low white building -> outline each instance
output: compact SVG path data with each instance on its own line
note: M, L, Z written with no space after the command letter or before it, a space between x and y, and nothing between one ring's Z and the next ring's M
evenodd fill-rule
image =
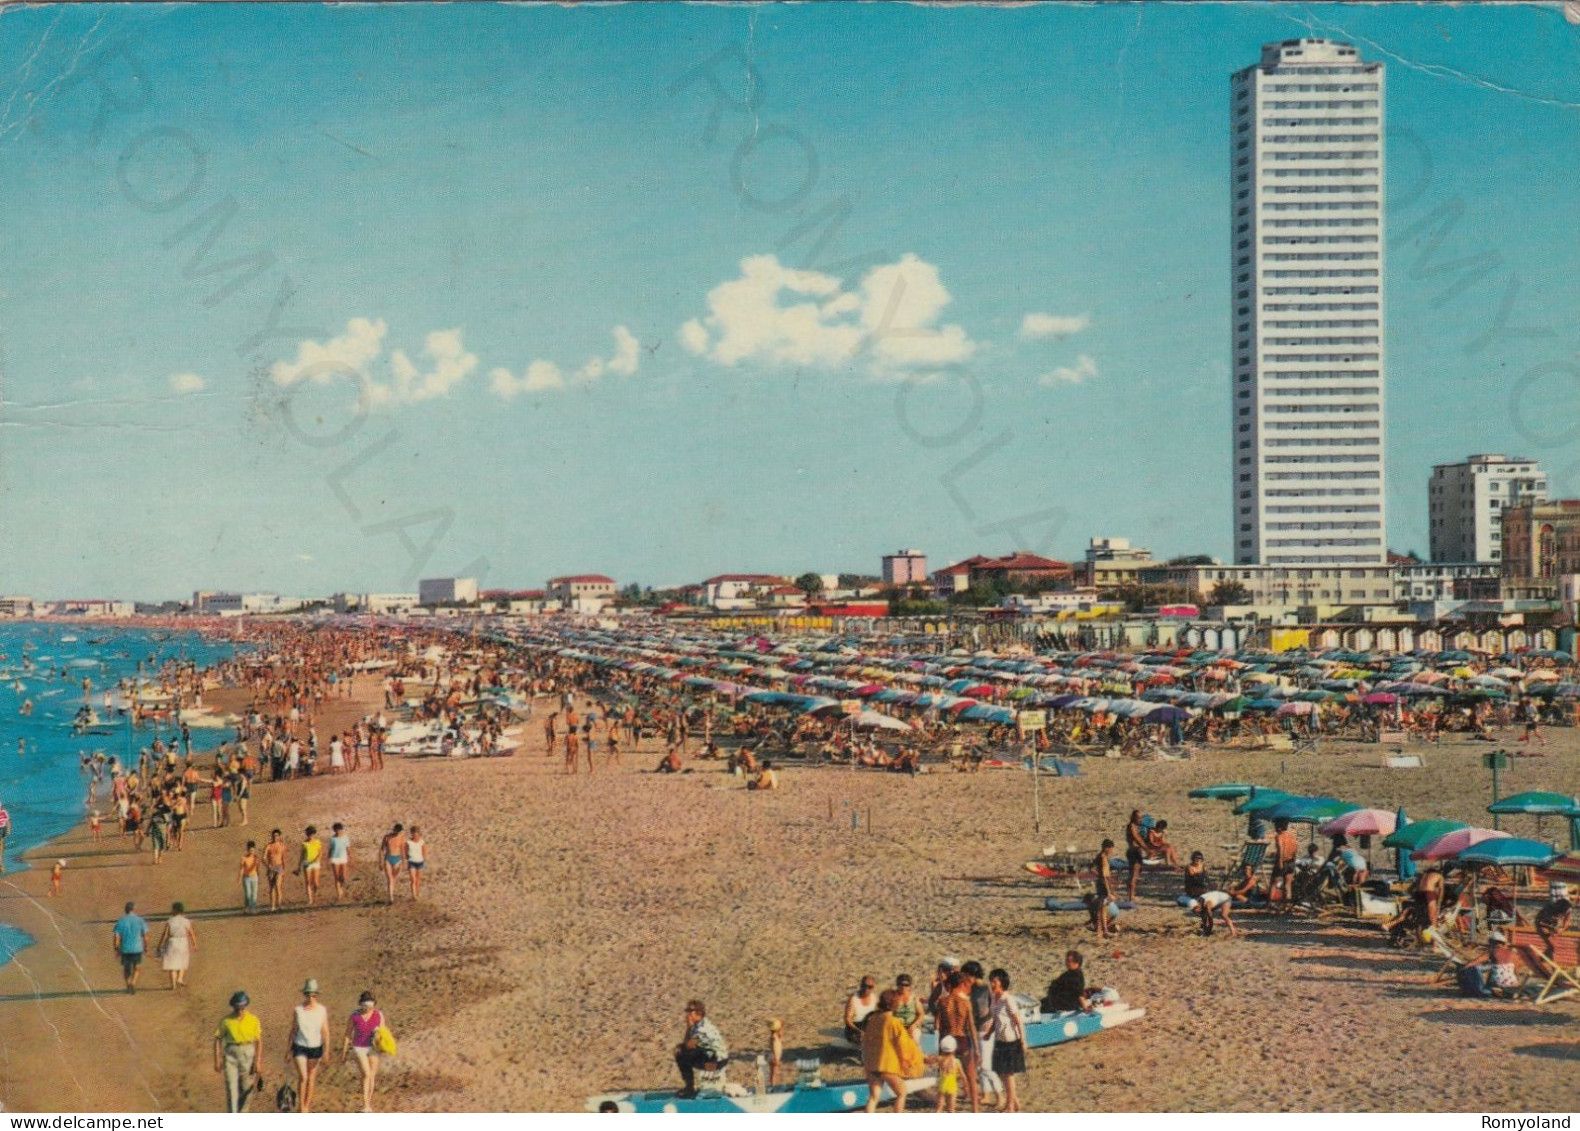
M333 598L333 606L336 613L363 613L371 615L392 615L408 612L421 604L417 593L336 593Z
M546 599L569 611L583 612L590 608L595 612L614 599L617 584L612 578L598 574L579 574L550 578L546 585Z
M8 597L0 597L0 618L24 618L31 617L34 612L34 602L30 597L20 596L10 596Z
M778 575L752 574L741 573L720 575L706 579L703 583L704 602L712 608L728 610L757 608L759 596L766 594L775 588L789 584L789 579Z

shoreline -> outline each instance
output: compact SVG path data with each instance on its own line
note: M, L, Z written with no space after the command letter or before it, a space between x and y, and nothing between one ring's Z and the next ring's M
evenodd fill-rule
M362 986L353 984L383 904L355 903L303 913L300 881L285 877L289 905L278 914L244 915L236 866L246 839L266 840L269 827L281 827L296 844L304 822L327 828L332 818L302 817L303 811L329 811L361 774L255 785L248 824L211 829L206 805L197 808L184 852L170 850L157 868L106 820L100 844L92 841L86 816L65 833L20 854L31 867L0 880L0 902L6 918L35 940L0 970L0 1008L22 1023L0 1026L0 1032L34 1034L26 1045L0 1034L0 1098L10 1111L222 1111L222 1087L212 1070L209 1040L231 992L245 987L274 1039L264 1050L268 1098L286 1077L282 1028L301 981L294 971L305 966L324 982L332 1014ZM173 994L153 952L160 927L177 899L185 903L199 942L185 989ZM137 995L124 994L110 931L128 899L152 926ZM378 698L363 677L352 700L335 701L325 715L326 725L365 713ZM379 834L370 828L360 837L357 881L364 892L375 882L370 854ZM36 864L55 857L67 859L61 898L48 897L48 869ZM321 1110L338 1110L330 1101L342 1089L326 1088ZM245 698L245 690L214 691L213 699Z

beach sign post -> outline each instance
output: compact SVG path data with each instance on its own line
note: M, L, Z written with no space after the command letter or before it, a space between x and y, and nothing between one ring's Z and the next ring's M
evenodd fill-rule
M1483 765L1491 770L1492 778L1492 800L1494 804L1500 799L1500 771L1508 767L1508 756L1505 750L1500 749L1483 754ZM1501 815L1494 813L1493 828L1501 829Z

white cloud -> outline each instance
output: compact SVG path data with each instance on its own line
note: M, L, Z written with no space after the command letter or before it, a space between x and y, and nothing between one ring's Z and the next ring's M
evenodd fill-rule
M496 368L490 371L490 385L494 394L509 401L518 395L564 391L572 384L588 385L600 380L607 372L622 376L633 376L639 367L641 348L638 339L622 324L612 330L616 348L610 358L592 357L567 376L555 362L541 359L531 362L519 378L506 368Z
M937 321L953 298L941 282L937 267L909 253L895 262L871 268L854 289L831 275L785 267L771 254L742 259L739 277L716 286L706 297L708 313L679 327L678 340L687 351L730 367L745 361L829 369L867 359L869 372L879 376L911 376L916 369L953 364L967 359L977 347L962 327Z
M454 387L477 368L478 358L464 349L461 329L431 331L426 338L423 352L432 363L432 368L424 374L402 349L393 351L390 356L391 383L383 384L370 380L367 385L370 404L412 404L447 396Z
M202 376L195 373L187 372L170 375L168 379L169 386L174 393L184 395L199 393L205 389L207 382Z
M365 381L370 366L383 352L383 340L389 329L384 321L357 317L349 320L345 332L325 342L304 341L299 344L295 361L277 361L269 371L277 385L288 387L305 380L320 384L327 384L337 377L351 376Z
M1081 384L1099 375L1099 370L1095 361L1091 356L1083 354L1078 357L1075 366L1057 367L1050 372L1042 375L1039 379L1040 384L1046 387L1054 387L1067 384Z
M1020 337L1027 340L1050 338L1063 338L1086 330L1090 325L1090 315L1086 314L1067 316L1035 312L1024 315L1020 331Z

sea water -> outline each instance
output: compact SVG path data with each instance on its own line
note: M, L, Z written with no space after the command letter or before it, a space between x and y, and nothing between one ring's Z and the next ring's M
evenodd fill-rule
M170 737L171 723L157 731L152 723L134 731L129 720L104 707L104 693L123 679L153 676L168 659L193 661L201 668L234 655L234 644L204 638L199 633L103 627L87 623L0 623L0 804L10 812L11 832L5 846L7 872L23 868L20 858L27 850L68 831L85 818L88 779L81 769L81 755L101 751L125 764L135 763L137 752L160 734ZM24 932L0 922L0 961L6 961L32 941ZM89 680L88 701L100 717L97 733L75 735L73 725L77 710L84 705L84 680ZM228 731L193 730L194 747L216 745ZM99 789L100 813L113 813L106 780ZM22 715L23 704L32 702L32 714ZM107 831L114 828L113 816L106 823Z

